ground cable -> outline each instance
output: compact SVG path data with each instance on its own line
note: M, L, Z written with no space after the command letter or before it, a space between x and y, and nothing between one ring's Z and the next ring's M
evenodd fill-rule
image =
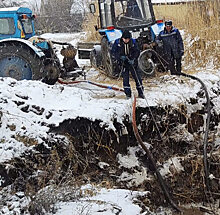
M102 88L118 91L123 92L125 91L121 88L110 86L97 83L86 80L70 81L64 81L59 78L58 81L60 84L65 84L67 85L71 84L86 83L97 86Z

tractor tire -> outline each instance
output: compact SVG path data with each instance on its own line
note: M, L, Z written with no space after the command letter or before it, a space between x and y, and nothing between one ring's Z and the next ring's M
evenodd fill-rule
M112 57L110 52L110 48L107 40L104 36L101 41L101 47L102 59L102 63L104 67L105 71L107 75L113 78L117 78L119 74L119 70L121 69L118 69L118 65L115 63L113 63Z
M41 79L45 77L43 62L30 48L23 44L19 43L10 43L9 42L1 44L0 49L0 76L3 77L11 77L17 80L24 80L22 79L31 80L37 80Z
M57 65L53 65L49 64L44 67L44 70L46 73L45 79L44 77L42 81L47 84L52 85L54 85L57 81L60 74L60 70L58 66Z

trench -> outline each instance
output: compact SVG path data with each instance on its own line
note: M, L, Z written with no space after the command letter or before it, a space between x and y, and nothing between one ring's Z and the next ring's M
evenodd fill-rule
M57 184L69 181L77 181L82 184L91 183L101 183L107 180L114 186L121 188L128 188L132 190L147 190L151 192L147 199L147 205L154 211L160 206L168 207L169 206L165 200L163 193L157 180L144 180L143 183L129 187L127 181L119 181L118 178L125 170L132 175L135 171L139 171L141 167L127 168L119 165L118 154L125 155L129 153L129 147L137 147L138 143L134 135L131 121L128 115L124 117L122 124L114 120L115 131L110 129L99 120L92 121L86 118L69 119L64 121L57 126L50 125L50 138L44 140L45 144L39 144L35 146L32 151L27 151L20 157L4 163L0 167L0 174L4 181L2 188L11 185L14 192L22 191L29 195L34 196L39 190L52 183ZM200 110L188 115L186 107L182 105L178 109L171 106L159 107L150 107L153 114L160 132L163 138L161 141L158 137L158 133L155 127L155 123L152 119L149 108L136 107L136 119L139 132L143 142L147 143L151 145L150 150L160 167L168 160L174 157L181 157L181 164L185 171L178 172L174 165L170 167L171 174L167 175L164 179L171 194L176 203L181 205L191 203L207 202L207 199L204 193L204 186L203 163L202 159L203 153L203 145L202 138L198 138L203 132L205 110ZM220 178L220 157L218 150L215 146L212 141L208 141L208 153L212 152L208 159L210 171L216 178ZM146 169L148 175L154 175L153 168L146 155L143 151L139 150L136 154L138 158L140 165ZM220 121L220 116L213 112L211 113L210 133L215 134L218 125ZM217 180L211 180L210 186L214 200L218 199L220 186ZM105 168L100 167L100 161L109 165ZM143 204L143 211L146 204L146 199L140 199ZM187 135L196 136L191 139L186 139ZM38 170L42 174L35 174ZM193 103L197 101L190 101Z

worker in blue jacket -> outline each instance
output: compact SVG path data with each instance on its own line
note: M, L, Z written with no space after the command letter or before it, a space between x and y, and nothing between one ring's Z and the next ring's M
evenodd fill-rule
M138 67L138 59L140 52L137 43L135 39L131 38L131 33L127 30L126 29L123 33L121 38L115 40L115 41L112 48L112 56L118 61L122 68L123 83L124 91L126 95L127 99L131 97L131 88L129 82L129 74L130 72L136 83L136 86L138 93L139 98L144 98L144 94L143 93L144 89L142 84L142 80L140 75L140 71Z
M165 25L164 30L162 30L159 34L156 39L156 43L160 46L163 45L164 53L165 60L166 60L168 64L168 68L170 71L172 75L177 75L181 74L181 65L182 57L184 54L184 47L182 38L178 29L174 27L171 20L167 20L166 22L165 20Z

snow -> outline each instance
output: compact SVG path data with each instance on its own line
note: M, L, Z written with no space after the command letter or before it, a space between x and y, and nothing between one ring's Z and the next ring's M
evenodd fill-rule
M97 215L101 214L108 215L113 215L119 213L123 215L137 215L141 214L141 208L137 205L133 204L133 202L137 196L143 196L147 194L147 192L140 192L134 191L132 192L128 190L118 189L108 189L102 188L98 190L90 185L85 186L81 189L83 190L87 189L92 190L92 193L98 192L97 194L90 197L81 198L78 202L60 203L56 204L57 208L61 208L54 214L56 215L76 215L80 214L84 215L88 214Z
M122 122L125 115L131 113L131 104L132 100L126 100L123 92L113 91L109 89L102 89L88 83L83 83L71 85L65 85L57 84L53 86L49 86L39 81L19 81L9 78L0 78L0 109L2 113L1 122L0 138L1 142L0 151L0 162L4 162L20 155L32 146L25 146L17 137L28 136L39 143L43 143L43 137L48 137L48 126L43 125L58 125L66 119L74 119L78 117L85 117L94 120L99 120L109 129L114 129L113 119L116 115L118 122ZM140 207L132 203L132 199L135 198L136 193L128 190L108 189L100 189L95 196L82 198L75 202L66 203L62 202L56 205L59 209L55 215L66 214L76 214L80 211L84 214L98 214L101 210L103 215L115 214L115 211L121 210L121 214L129 215L140 214ZM151 106L158 105L162 106L172 104L177 106L196 94L200 90L200 86L196 82L173 76L166 75L152 82L145 80L145 95L148 101L142 100L138 100L138 106L146 106L147 104ZM128 172L124 171L118 179L120 181L126 181L128 187L137 186L149 178L145 168L140 166L140 169L132 174ZM126 168L134 168L140 165L134 153L141 149L132 147L128 151L128 155L118 155L119 163ZM207 85L210 93L210 88L217 87L220 79L220 71L210 73L205 71L197 74ZM183 171L178 157L166 162L160 171L163 176L171 174L172 169L175 171ZM220 103L219 97L212 100L216 107L219 107ZM94 69L88 70L88 78L94 74ZM29 113L24 112L25 107L28 107ZM201 106L195 106L198 110ZM205 100L201 100L201 105ZM100 166L104 166L103 162ZM187 86L186 82L189 82Z
M99 120L110 129L115 130L113 119L116 115L118 122L122 122L124 117L131 112L131 100L124 99L124 93L107 89L103 89L87 83L82 83L71 85L65 85L57 84L52 87L38 81L16 81L10 78L0 79L1 103L1 110L3 114L2 119L2 128L0 132L0 139L7 143L1 146L0 151L1 156L0 161L4 161L18 155L27 149L25 146L13 136L17 135L22 136L28 136L31 138L38 136L38 143L42 142L42 137L47 137L48 127L43 125L58 125L66 119L74 119L78 117L84 117L94 121ZM179 77L165 75L160 80L160 84L155 84L154 88L146 79L145 87L145 95L147 99L147 104L145 100L138 100L138 105L143 107L147 105L151 106L161 105L162 106L172 104L177 106L195 95L201 89L198 83ZM207 85L210 92L210 88L218 87L219 73L200 72L198 75ZM188 106L187 113L195 112L195 110L201 108L199 104L192 106ZM219 106L219 98L215 98L213 102L215 106ZM22 109L26 107L31 111L27 113ZM36 107L40 107L41 112L40 114ZM202 98L200 101L201 106L204 101ZM135 165L134 159L131 163ZM188 81L191 85L186 85ZM10 128L15 125L15 129ZM21 103L19 106L15 103ZM121 157L120 160L126 158ZM22 128L29 128L27 130ZM128 163L126 165L132 165ZM219 112L218 108L216 111ZM89 71L89 73L94 71Z
M177 172L175 173L182 171L184 171L184 169L181 164L181 158L179 157L174 157L170 159L165 163L164 163L162 168L159 170L161 175L164 177L164 176L168 175L172 175L173 172Z
M51 37L53 41L66 42L68 42L74 46L76 46L78 42L83 41L86 37L86 32L80 32L78 33L55 33L57 34L47 33L43 34L39 37L41 37L45 39L51 39Z
M128 154L123 156L124 155L119 154L118 156L119 164L125 167L126 168L131 168L137 166L139 166L139 160L138 162L136 155L135 157L135 153L139 148L138 149L135 147L129 147L128 150Z
M47 40L52 38L53 41L58 42L66 42L70 44L74 47L77 48L78 43L84 41L86 38L86 32L80 32L78 33L59 33L55 34L47 33L41 35L40 37L41 37ZM76 59L79 66L81 67L90 65L90 60L88 59L79 59L78 52L75 58ZM62 46L54 44L57 50L57 55L60 60L61 64L62 63L63 57L60 53Z
M1 162L19 154L16 153L21 153L27 148L10 136L16 135L34 137L39 136L46 137L49 128L41 124L49 124L58 125L65 119L74 119L78 117L85 117L93 120L97 119L100 120L110 128L114 130L114 126L111 120L117 112L119 123L123 117L122 116L129 111L129 101L123 99L119 100L112 98L104 98L102 99L94 98L96 90L101 95L106 96L111 95L111 90L104 90L100 91L100 88L86 84L88 83L77 84L73 86L65 86L58 84L53 86L49 86L39 81L16 81L10 78L0 79L1 87L0 85L1 97L1 111L3 112L2 121L2 128L0 132L0 140L7 140L5 144L0 149L0 154L2 155L0 159ZM39 115L35 107L40 107L43 113ZM16 125L16 130L10 130L9 125ZM27 113L21 110L26 107L31 111ZM122 95L122 92L114 92L118 96ZM23 103L19 106L16 106L18 102ZM28 131L22 129L22 127L28 128ZM7 99L7 103L3 102ZM41 138L37 141L41 142ZM46 117L51 114L51 117Z
M16 3L16 6L23 7L27 7L31 9L35 12L39 12L40 11L41 1L42 0L18 0L14 1L10 0L4 0L4 2L3 2L5 6L10 7L11 7L12 3Z
M0 10L1 12L6 11L16 11L20 8L18 7L12 7L8 8L0 8Z
M84 117L94 121L99 119L102 125L109 129L115 130L113 121L116 116L118 122L122 122L125 116L131 114L131 108L132 100L126 100L123 92L113 91L110 89L102 89L87 82L69 85L63 85L58 83L54 86L50 86L38 81L19 81L9 78L0 78L0 111L1 115L0 146L0 162L8 161L13 158L18 157L28 149L30 150L34 144L44 143L43 138L48 137L49 125L55 125L57 126L65 120L72 119L79 117ZM56 215L100 214L107 215L115 214L120 211L120 214L129 215L141 214L141 207L135 203L138 196L145 196L148 192L141 192L118 189L99 188L88 185L83 187L81 191L91 190L93 195L85 195L76 201L68 202L60 202L56 204L57 210ZM145 96L148 100L137 100L138 107L155 106L166 106L171 104L177 107L196 95L200 91L201 87L197 82L178 76L164 75L156 78L144 80L145 92ZM204 81L210 94L213 94L211 89L218 89L220 77L220 70L202 70L195 75ZM149 178L145 168L141 167L133 174L124 171L118 179L118 180L127 182L128 187L137 186ZM139 163L135 154L141 148L135 147L130 147L127 155L118 155L118 159L121 166L125 168L137 168ZM67 41L74 45L86 36L83 32L75 34L44 34L42 37L59 41ZM174 171L183 171L181 164L181 158L176 157L169 160L161 166L160 172L164 176L170 175ZM199 104L188 106L187 112L190 113L201 108L205 100L201 98ZM100 73L93 69L87 69L87 80ZM220 106L220 97L215 97L212 101L216 108ZM20 138L25 136L32 140L29 145L25 145ZM12 198L12 203L11 207L19 214L18 204ZM109 166L104 163L98 164L105 169ZM6 206L4 210L6 214L10 214L9 210ZM120 88L122 83L113 86ZM220 114L219 108L214 109ZM84 80L81 76L78 80ZM4 183L1 178L0 183ZM28 204L27 199L24 204ZM87 62L81 61L82 64ZM95 81L99 81L97 77Z

